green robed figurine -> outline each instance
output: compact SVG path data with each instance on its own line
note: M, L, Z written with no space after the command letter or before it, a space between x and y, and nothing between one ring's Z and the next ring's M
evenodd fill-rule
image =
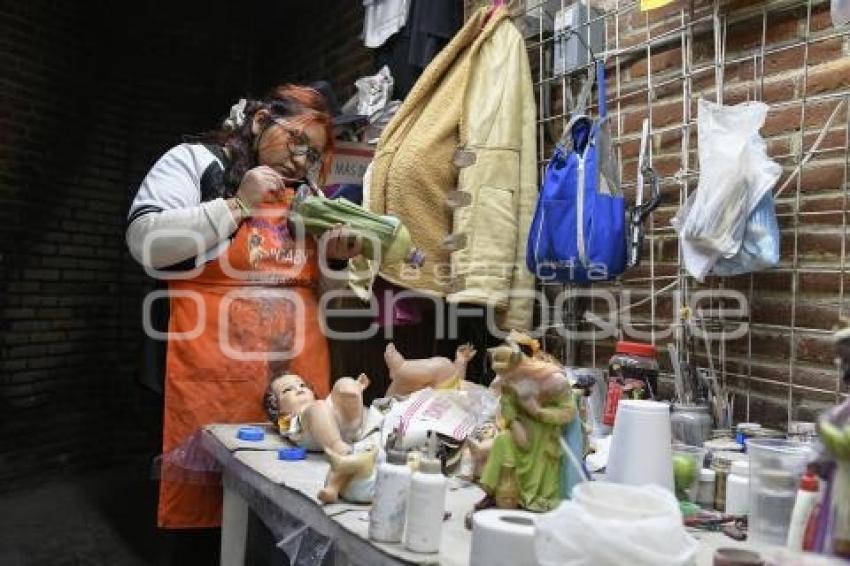
M533 511L549 511L558 505L562 498L562 452L559 440L566 424L576 418L576 407L569 382L563 368L540 352L538 342L521 333L512 332L504 345L492 348L488 352L497 375L492 387L500 392L501 430L495 438L479 482L487 495L475 508L480 509L493 506L505 508L518 507Z

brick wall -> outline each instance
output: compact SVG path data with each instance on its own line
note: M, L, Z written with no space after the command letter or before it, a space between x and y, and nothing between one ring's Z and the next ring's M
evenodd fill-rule
M848 106L840 110L818 151L803 168L799 185L794 180L776 203L783 240L780 268L760 274L723 278L711 277L701 286L689 278L691 290L727 288L741 290L751 303L751 330L744 338L727 343L724 356L713 343L714 365L724 365L730 382L737 390L736 419L755 419L778 427L790 419L810 419L818 410L837 401L839 388L829 336L840 315L848 315L846 256ZM688 186L693 191L698 177L696 122L698 97L716 100L711 1L678 2L645 14L621 1L622 13L605 17L608 50L638 47L608 60L608 106L622 160L623 181L628 202L633 200L641 122L651 115L653 166L662 178L663 206L654 214L642 265L612 289L632 291L633 302L647 297L651 290L649 279L654 277L656 291L674 281L679 272L678 241L669 221L679 208L682 173L686 167L682 153L684 112L683 79L690 72L692 87L689 103ZM829 19L829 2L814 1L810 16L805 2L722 2L720 13L727 23L723 97L725 105L760 99L771 106L762 134L767 140L769 155L783 167L782 185L810 147L840 100L850 94L850 53L847 29L835 30ZM650 302L631 310L632 319L646 331L654 325L659 346L669 341L662 333L677 319L671 292L658 295L653 322ZM605 365L613 349L613 341L585 341L580 348L581 363ZM682 28L694 21L690 63L683 70ZM553 115L560 113L561 79L552 84ZM693 347L698 365L708 365L701 339ZM663 349L662 362L669 360Z
M284 3L260 0L238 5L230 2L64 3L37 0L25 3L4 3L0 15L0 177L0 415L0 484L4 487L54 471L107 463L116 457L153 455L159 443L160 399L136 384L141 361L141 302L151 283L125 251L124 220L129 203L145 172L163 151L181 141L181 135L210 129L225 115L230 104L244 93L261 93L277 82L333 78L341 90L362 69L370 70L371 59L356 37L363 18L359 1L344 11L328 0ZM344 41L307 34L309 30L344 30Z

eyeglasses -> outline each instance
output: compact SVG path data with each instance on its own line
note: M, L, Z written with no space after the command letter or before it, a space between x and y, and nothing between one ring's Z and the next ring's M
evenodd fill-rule
M322 157L322 153L309 145L309 137L301 131L292 128L282 120L273 118L272 122L285 130L290 137L289 150L290 154L297 157L306 157L308 169L314 169L321 163Z

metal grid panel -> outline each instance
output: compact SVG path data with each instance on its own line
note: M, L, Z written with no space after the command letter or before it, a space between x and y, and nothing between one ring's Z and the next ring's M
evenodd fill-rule
M801 345L814 341L822 352L832 329L812 324L810 316L802 317L802 302L823 301L837 309L839 318L848 314L845 298L848 181L850 116L850 93L846 82L827 92L809 92L810 52L840 39L847 54L848 28L812 27L813 9L821 13L828 2L813 0L785 0L764 2L678 1L675 14L662 25L650 25L651 13L645 17L644 36L635 40L635 29L626 30L624 24L641 14L638 1L588 2L585 27L602 20L605 32L605 52L595 54L606 60L608 83L607 105L614 121L612 131L628 201L633 200L635 184L628 172L637 166L623 151L641 137L625 127L625 117L642 110L651 123L649 160L677 157L674 169L659 175L666 202L648 221L643 266L614 283L595 286L634 293L630 302L618 297L619 312L645 311L632 325L648 330L653 344L673 340L695 365L712 364L747 403L736 402L738 417L749 419L752 399L784 399L788 421L801 417L797 409L803 402L816 409L841 398L839 375L823 359L800 361ZM799 125L786 146L769 144L769 153L785 170L774 191L783 236L781 265L770 276L791 282L786 292L773 290L765 310L778 303L783 311L779 317L748 314L749 331L740 343L693 344L676 312L699 288L729 288L743 291L752 306L760 303L766 291L761 275L716 278L700 285L682 269L681 249L672 260L663 250L676 238L668 219L695 188L700 169L696 153L696 97L732 104L743 99L767 101L771 115L799 107ZM519 25L525 32L537 98L539 159L542 173L557 137L570 118L564 104L589 65L558 74L552 72L553 35L550 24L556 10L574 3L566 0L531 0L508 3ZM558 314L564 323L548 326L545 344L566 362L605 367L607 359L606 341L593 338L583 344L549 338L567 328L574 330L587 328L587 313L597 311L600 301L575 299L566 302L562 313L550 312L550 321ZM802 49L796 90L784 99L772 93L777 75L765 68ZM833 164L837 160L843 163L841 179L835 188L813 197L806 195L807 173L823 163ZM814 254L803 253L803 244L818 237L840 239L839 250L823 262ZM744 46L727 41L730 26L754 28L757 21L761 37L752 45ZM678 71L653 71L654 54L678 51L682 54ZM787 22L789 15L797 20L798 38L772 42L774 21ZM681 98L681 119L656 126L654 110ZM813 299L800 291L803 283L839 279ZM638 60L647 65L642 86L636 83L630 70ZM700 323L724 330L729 323L720 316L702 318ZM680 151L672 153L664 140L681 136ZM806 114L814 109L819 117L827 107L829 120L813 120ZM780 369L770 373L778 358L787 366L787 378ZM549 296L567 288L545 285ZM752 79L743 80L740 72L750 66ZM729 70L738 71L736 81L726 78ZM669 307L674 292L682 301ZM590 4L603 10L594 18ZM818 198L829 205L812 208ZM781 337L773 347L769 336ZM768 371L753 366L767 363Z

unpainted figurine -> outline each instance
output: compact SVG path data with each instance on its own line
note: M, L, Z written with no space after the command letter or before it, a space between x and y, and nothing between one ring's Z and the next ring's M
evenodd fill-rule
M399 396L405 396L425 388L430 387L441 389L456 389L460 387L466 376L467 365L474 357L476 353L475 349L469 344L458 347L454 361L441 357L407 360L399 353L393 344L389 343L386 348L384 357L389 371L389 376L391 383L386 392L386 397Z
M492 387L500 393L500 425L502 430L495 436L479 482L488 496L475 507L479 508L511 503L532 511L548 511L558 505L561 499L562 455L560 440L564 426L575 418L576 412L569 381L563 367L541 352L536 341L521 333L512 331L505 344L488 350L492 366L498 375ZM517 497L512 496L513 491L518 491Z
M371 448L356 453L352 445L363 438L367 412L362 400L364 391L369 384L369 378L363 373L356 380L345 376L336 381L328 398L321 400L317 399L312 389L300 376L293 374L283 374L271 381L266 392L265 407L269 419L279 427L281 434L297 445L312 451L323 451L327 456L331 466L325 486L318 494L318 498L325 503L337 502L340 494L353 479L369 477L374 467L377 451Z

